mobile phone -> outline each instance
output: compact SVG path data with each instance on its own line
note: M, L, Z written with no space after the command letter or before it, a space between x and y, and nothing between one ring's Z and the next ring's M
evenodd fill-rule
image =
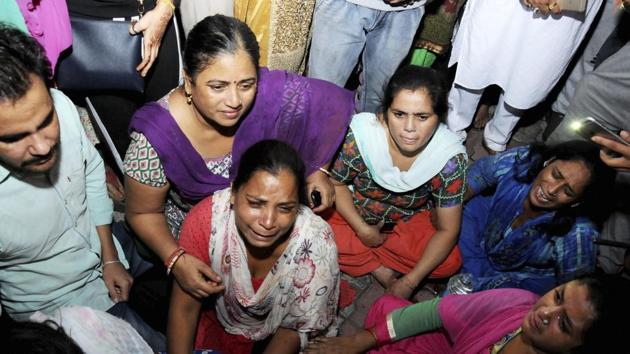
M381 233L387 233L392 232L396 224L395 222L388 222L384 223L380 230Z
M311 193L311 200L313 204L314 209L315 208L320 206L322 202L321 199L321 194L319 191L315 190L314 189Z
M568 12L585 12L587 1L588 0L557 0L557 2L556 3L563 12L567 11Z
M608 128L594 118L592 117L587 117L580 120L576 120L571 123L570 124L571 129L584 138L590 141L593 136L599 136L610 139L630 147L630 143L626 142L618 133Z

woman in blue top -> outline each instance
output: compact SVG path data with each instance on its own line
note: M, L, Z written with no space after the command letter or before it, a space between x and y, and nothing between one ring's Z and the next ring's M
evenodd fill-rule
M521 288L542 294L558 284L595 270L597 228L593 220L597 220L594 198L605 195L605 188L614 182L614 171L601 162L598 149L589 142L571 141L552 147L536 146L518 147L497 155L478 160L469 168L468 185L465 199L470 200L465 206L459 242L463 260L462 273L470 273L472 277L472 291L506 287ZM601 203L596 205L600 212L606 207Z

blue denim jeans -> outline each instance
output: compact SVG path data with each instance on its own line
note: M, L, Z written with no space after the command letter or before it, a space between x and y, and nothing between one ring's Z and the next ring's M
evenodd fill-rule
M362 71L355 109L358 112L376 112L380 107L383 100L384 90L388 81L410 50L415 34L424 12L424 7L398 11L386 11L376 10L341 0L317 0L313 20L313 33L308 68L308 76L329 81L341 86L345 85L362 52Z

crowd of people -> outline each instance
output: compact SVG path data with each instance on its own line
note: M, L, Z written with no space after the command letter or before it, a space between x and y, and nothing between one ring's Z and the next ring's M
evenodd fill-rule
M208 7L194 0L141 2L143 16L129 24L129 35L145 37L143 58L136 70L148 80L140 97L120 92L64 92L56 86L55 69L71 42L70 16L117 17L138 11L136 0L103 1L11 0L0 5L0 321L2 344L11 353L190 353L196 350L215 350L221 353L582 353L627 351L622 323L630 317L630 213L628 188L630 165L630 60L630 3L626 0L588 0L583 8L562 9L563 2L552 0L434 0L438 12L428 24L453 37L450 58L439 58L449 45L431 45L424 29L422 60L408 58L429 0L410 0L222 1ZM87 138L76 97L89 97L104 114L118 133L114 150L123 150L123 217L114 221L111 178L101 146ZM357 300L346 278L371 276L387 293L372 304L362 331L339 338L340 307ZM475 151L466 142L484 90L499 86L498 102ZM509 145L513 133L534 106L550 109L543 119L546 130L523 146ZM457 280L467 286L447 287L431 300L414 302L414 295L428 283L450 284ZM178 7L185 17L185 38L176 31ZM440 70L428 66L437 60L451 67ZM586 116L595 120L588 136ZM176 43L186 39L181 54Z

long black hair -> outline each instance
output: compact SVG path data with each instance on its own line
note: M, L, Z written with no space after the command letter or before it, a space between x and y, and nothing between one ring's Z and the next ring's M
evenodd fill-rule
M546 232L557 235L564 235L571 229L577 216L586 216L594 222L601 224L610 212L610 207L596 199L609 194L615 179L615 171L601 161L598 147L591 142L574 140L554 145L534 144L530 146L529 154L518 158L514 166L516 179L525 183L531 183L544 168L546 162L555 160L570 161L578 161L586 167L590 174L589 181L582 194L577 205L565 207L557 211L551 223L543 226Z
M2 334L0 334L0 341L2 348L2 352L8 354L20 354L24 353L35 354L84 354L83 350L79 347L75 341L66 334L62 327L52 321L49 320L42 323L30 322L10 322L2 325Z

